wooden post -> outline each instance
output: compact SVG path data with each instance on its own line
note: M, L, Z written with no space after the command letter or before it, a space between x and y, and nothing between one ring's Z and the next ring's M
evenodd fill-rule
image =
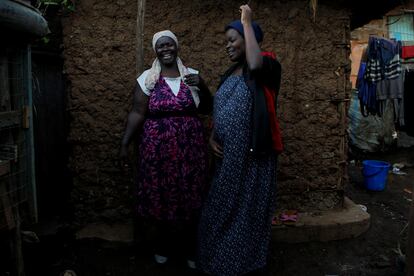
M24 135L26 143L27 156L25 162L27 162L26 183L28 188L29 196L28 198L31 218L34 222L38 222L37 194L35 170L35 153L34 148L33 109L32 72L31 49L30 45L27 45L23 50L23 88L26 93L27 106L21 106L25 109L24 116L24 122L23 127L25 128Z
M137 0L137 7L136 30L136 73L135 77L137 77L143 72L144 68L144 28L145 6L145 0ZM138 162L137 157L138 147L137 140L136 138L133 144L133 150L134 154L132 156L132 175L133 183L137 183L136 182L138 175L138 168L137 166ZM145 229L141 221L134 219L134 242L142 242L145 235Z
M19 207L18 206L13 208L13 212L16 219L15 228L11 230L11 236L10 243L12 254L13 260L14 258L15 268L15 272L14 272L16 276L23 276L25 275L24 266L24 262L22 248L21 230L20 223Z
M2 48L0 54L0 112L11 112L11 100L12 100L10 92L8 61L6 54L5 48ZM2 210L3 211L4 213L6 225L10 229L15 228L15 217L13 213L12 205L9 196L9 191L7 188L7 181L4 177L0 182L0 214ZM0 137L0 148L5 145L13 145L13 137L11 132L8 131ZM10 173L10 163L8 158L3 157L0 149L0 159L3 159L2 166L7 166L4 170L5 173ZM1 206L3 206L3 210L1 209Z
M411 203L411 207L409 219L408 240L406 265L407 267L407 276L414 276L414 201ZM414 195L413 198L414 199Z
M142 73L144 64L144 53L143 49L144 49L143 43L144 39L144 27L145 5L145 0L137 0L137 23L136 28L137 26L136 35L136 71L137 75L141 73Z
M6 55L5 57L5 52L0 55L0 108L0 112L3 111L10 111L11 107L11 103L9 87L9 80L8 65L8 61ZM3 53L3 49L1 49L2 51Z
M144 64L144 42L143 44L144 38L144 27L145 5L145 0L137 0L137 4L136 35L136 73L135 77L137 77L143 72ZM138 146L136 141L133 145L133 151L134 153L132 159L132 171L134 183L137 178L137 156Z

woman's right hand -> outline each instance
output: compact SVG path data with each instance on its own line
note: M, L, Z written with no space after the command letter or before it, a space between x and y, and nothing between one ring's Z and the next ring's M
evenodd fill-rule
M221 145L216 142L213 136L215 135L211 135L209 141L210 146L212 149L215 156L219 158L223 158L223 149Z
M122 169L125 169L129 167L128 162L128 146L123 144L121 145L120 154L120 164Z

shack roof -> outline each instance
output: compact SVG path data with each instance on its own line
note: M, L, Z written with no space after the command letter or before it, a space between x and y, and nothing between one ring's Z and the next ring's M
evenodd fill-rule
M0 30L6 33L20 36L23 35L29 37L40 37L44 36L50 32L48 26L47 21L43 17L39 11L33 7L29 3L19 0L2 0L0 3Z

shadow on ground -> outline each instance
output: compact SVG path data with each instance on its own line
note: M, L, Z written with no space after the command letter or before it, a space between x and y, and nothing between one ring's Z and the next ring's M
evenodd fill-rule
M399 245L404 253L407 234L407 221L409 209L411 202L414 180L414 167L402 168L408 175L398 175L390 174L386 190L381 192L368 192L363 187L363 178L361 172L361 159L374 159L387 161L391 163L414 164L414 150L403 149L392 153L385 153L372 155L360 154L349 166L349 183L346 189L346 195L357 204L365 205L372 217L370 230L362 235L354 239L329 242L316 242L295 244L279 243L272 243L269 270L269 275L362 275L383 276L402 275L396 261ZM185 259L181 257L179 253L166 265L162 267L156 265L148 252L148 246L144 241L134 245L110 243L98 240L76 240L70 231L63 228L56 235L40 236L41 243L35 244L25 244L24 250L25 254L27 275L59 275L66 270L73 270L78 275L114 275L118 276L129 275L201 275L186 267Z

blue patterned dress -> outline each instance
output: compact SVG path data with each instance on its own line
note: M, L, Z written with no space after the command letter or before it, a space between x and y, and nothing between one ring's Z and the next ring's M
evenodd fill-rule
M214 123L217 142L223 146L224 158L217 161L213 182L202 212L199 231L199 266L204 272L214 275L241 275L264 267L266 263L271 231L271 220L275 203L276 173L276 156L272 154L259 158L249 155L249 145L251 130L251 114L253 98L242 76L230 76L222 85L215 95L214 112Z

